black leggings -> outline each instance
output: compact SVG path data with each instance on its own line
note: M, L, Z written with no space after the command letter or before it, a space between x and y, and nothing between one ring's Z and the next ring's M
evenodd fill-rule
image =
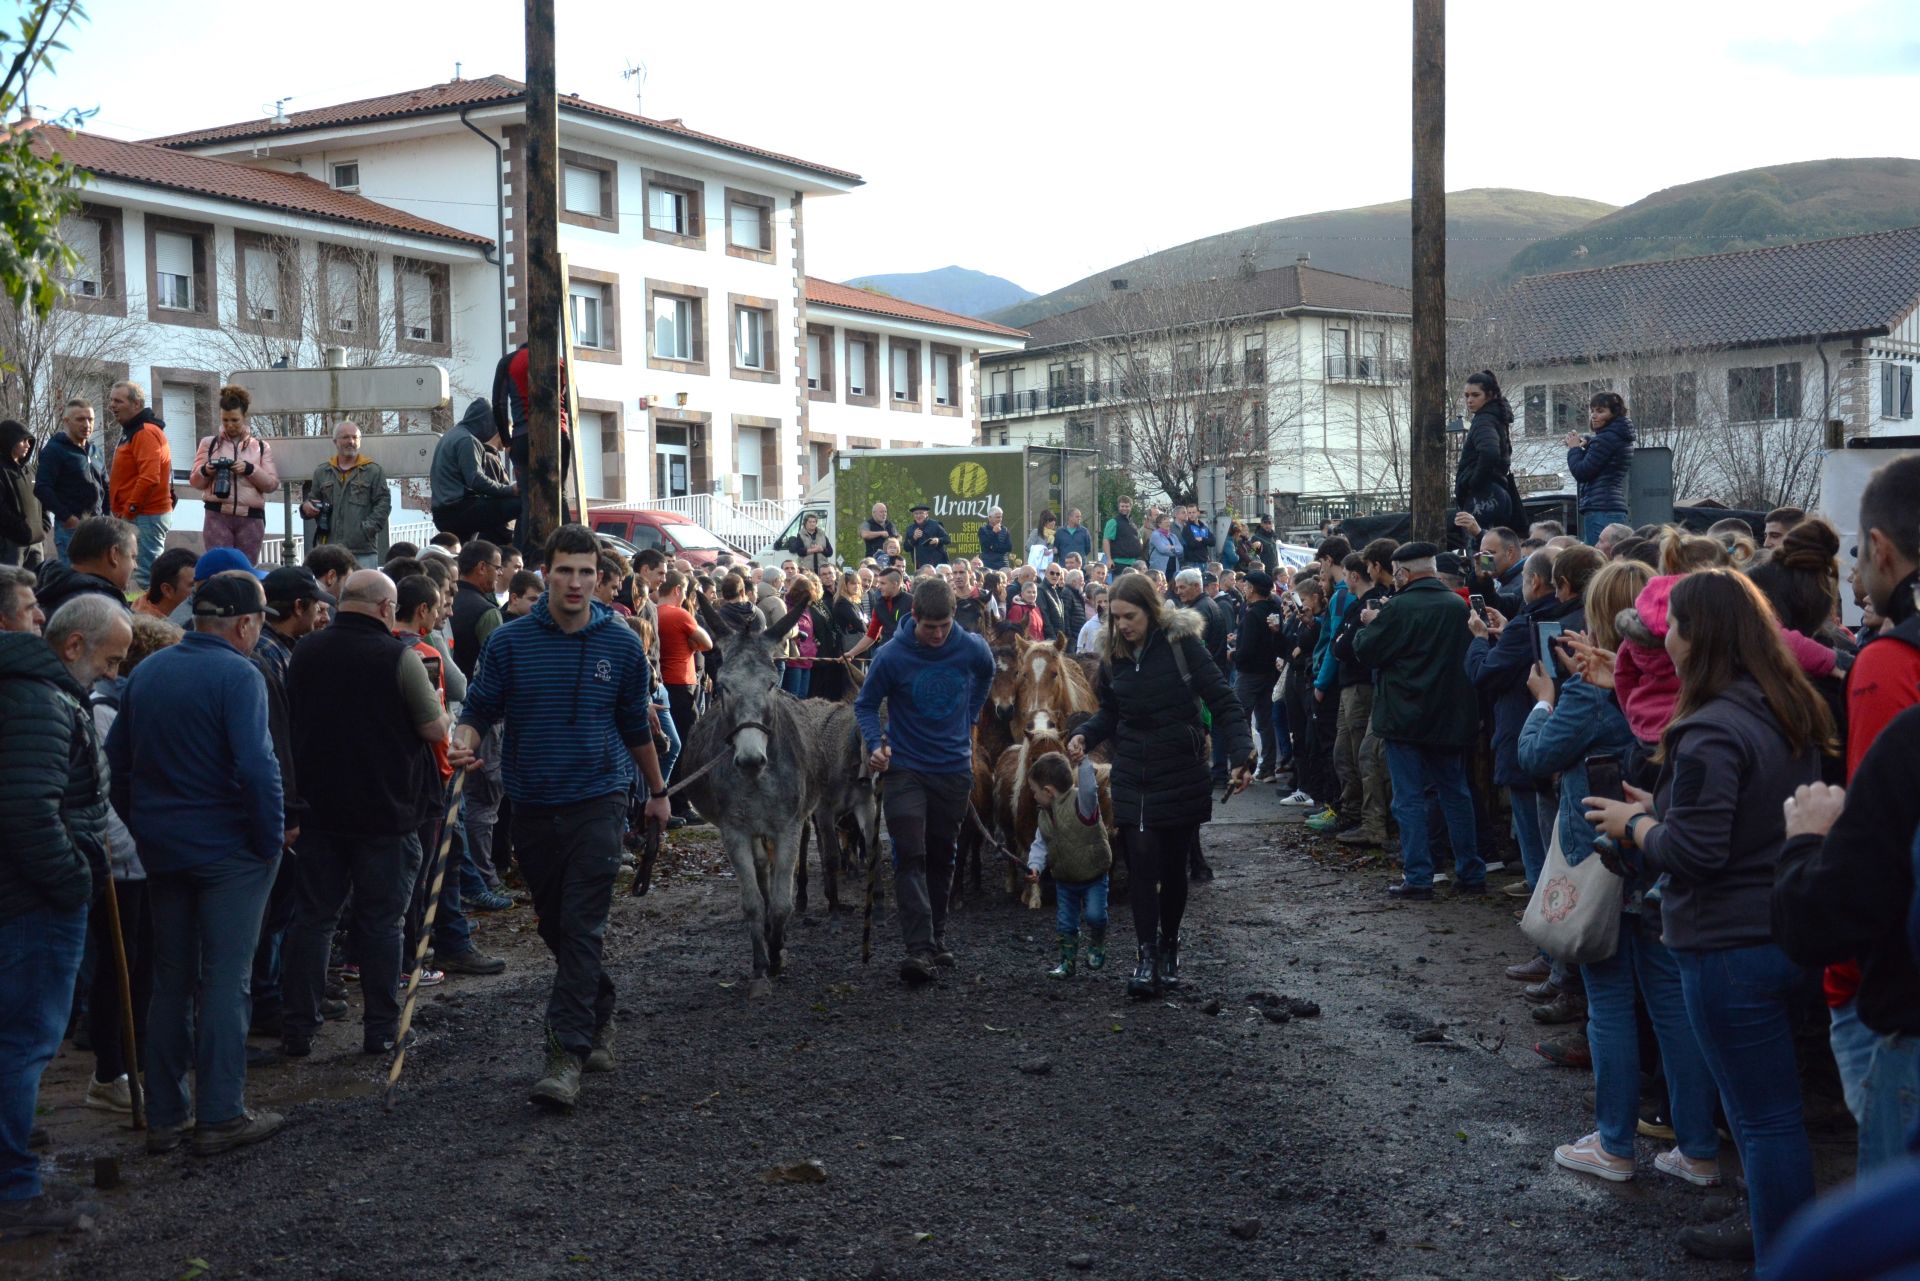
M1130 896L1138 943L1149 946L1158 940L1177 940L1188 896L1188 853L1197 836L1198 824L1188 824L1176 827L1140 829L1136 827L1122 828L1121 836L1128 863Z

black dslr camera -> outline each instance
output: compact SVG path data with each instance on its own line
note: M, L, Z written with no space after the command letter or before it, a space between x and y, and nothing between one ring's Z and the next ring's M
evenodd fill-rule
M333 506L332 501L314 498L309 500L316 513L315 518L315 527L316 535L320 537L329 537L331 532L331 513Z
M233 473L237 459L212 459L208 464L213 472L213 480L212 497L222 501L230 500L233 492Z

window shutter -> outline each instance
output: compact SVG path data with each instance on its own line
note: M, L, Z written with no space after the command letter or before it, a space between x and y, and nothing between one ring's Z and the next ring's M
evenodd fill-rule
M1913 398L1913 369L1909 366L1902 366L1900 370L1900 386L1899 390L1900 418L1907 419L1914 417Z
M192 237L184 234L162 231L155 234L155 258L156 270L162 274L189 277L193 276L194 242Z
M704 328L705 317L701 303L695 300L682 300L683 325L689 337L686 347L691 361L698 363L706 360L706 342Z
M1896 380L1897 365L1890 361L1883 361L1881 366L1880 387L1880 416L1887 418L1895 417L1897 413Z
M950 356L938 355L934 362L934 394L936 403L942 405L950 405L952 401L952 362Z
M567 165L564 169L563 205L568 212L597 217L604 215L601 171L581 166Z
M94 297L104 293L104 280L102 242L104 229L100 223L90 217L75 217L64 221L61 231L61 239L76 251L80 260L74 267L70 278L72 291L79 296Z
M849 339L847 345L848 383L848 393L863 396L869 394L868 383L868 345L865 340L855 340Z
M607 497L605 479L605 437L611 416L597 411L581 411L579 415L581 480L584 493L590 499Z
M895 345L891 347L892 373L892 389L893 399L903 401L910 398L910 352L903 347Z
M753 250L766 250L762 235L761 210L756 206L739 203L729 205L730 221L730 242L736 246Z
M807 384L810 389L817 389L821 388L823 344L822 335L815 333L809 333L807 341Z
M199 388L192 384L163 383L160 389L160 411L175 470L184 471L190 467L198 446L198 408Z
M326 274L330 312L330 329L340 332L353 332L358 328L360 308L360 284L355 266L349 259L334 256L328 260Z

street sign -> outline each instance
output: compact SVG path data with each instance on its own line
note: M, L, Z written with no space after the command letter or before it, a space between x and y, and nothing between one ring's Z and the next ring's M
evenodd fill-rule
M390 480L430 476L432 456L441 436L432 432L372 434L362 432L360 452L380 465ZM333 457L335 450L331 435L323 436L273 436L264 438L272 450L278 474L286 481L297 482L309 478L318 467Z
M445 367L428 364L390 367L244 370L234 372L230 380L251 392L253 414L354 412L359 411L419 411L435 409L450 403L450 379Z

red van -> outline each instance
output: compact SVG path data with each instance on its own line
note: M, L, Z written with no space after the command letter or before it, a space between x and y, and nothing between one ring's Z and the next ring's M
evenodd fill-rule
M639 550L657 548L670 557L681 557L696 567L712 566L723 551L739 558L745 555L680 514L639 508L610 506L589 509L588 524L593 532L623 539Z

